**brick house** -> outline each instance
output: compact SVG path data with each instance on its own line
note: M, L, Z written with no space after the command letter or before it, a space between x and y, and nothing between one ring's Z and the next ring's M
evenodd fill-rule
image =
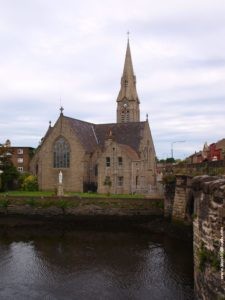
M148 120L144 121L140 121L139 100L136 89L136 79L133 70L129 41L128 39L123 74L121 80L121 86L117 100L117 123L105 124L96 124L87 122L64 116L62 108L58 119L53 127L50 125L46 133L31 162L31 171L38 176L39 188L43 190L52 190L56 189L58 182L58 175L61 170L63 176L63 185L65 191L75 191L80 192L91 189L96 189L100 193L106 193L110 187L111 193L148 193L156 183L156 172L155 151Z
M7 153L8 158L20 173L29 172L30 170L30 163L32 158L34 154L34 148L30 147L18 146L11 146L11 143L8 139L3 146L3 147L7 149L6 155Z
M204 144L203 149L202 151L196 152L192 155L188 157L187 161L189 162L187 163L200 163L206 161L216 161L225 159L225 139L222 139L215 143L213 143L209 145L207 145L207 143Z

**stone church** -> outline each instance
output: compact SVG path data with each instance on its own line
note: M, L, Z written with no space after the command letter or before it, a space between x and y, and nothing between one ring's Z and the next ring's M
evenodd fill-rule
M54 126L50 125L38 148L31 162L31 169L33 174L37 175L40 190L56 190L58 183L58 177L60 170L63 175L63 185L64 191L69 191L80 192L92 190L101 193L105 193L109 192L117 194L121 194L138 193L138 194L149 193L156 184L156 173L155 150L148 120L144 121L140 121L140 103L136 88L136 78L133 68L129 42L128 38L125 60L120 89L117 99L117 122L109 124L95 124L75 119L64 115L62 107L60 115Z

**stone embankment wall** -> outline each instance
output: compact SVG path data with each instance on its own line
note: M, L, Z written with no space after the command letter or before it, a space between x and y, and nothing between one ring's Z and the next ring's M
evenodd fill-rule
M175 193L175 189L176 183L173 181L164 184L164 217L166 218L170 218L172 214L174 199Z
M6 215L10 216L13 215L36 216L50 217L57 216L96 216L100 215L109 216L131 216L135 215L146 216L163 216L163 199L122 199L98 198L85 198L79 199L76 197L34 197L8 197L0 197L0 215Z
M192 177L180 175L176 176L176 185L175 194L172 212L172 219L175 220L181 221L190 219L192 212L188 211L188 204L191 192L191 183Z
M201 176L193 178L191 186L193 193L195 205L193 226L194 244L194 269L195 287L197 299L225 299L225 273L222 279L222 273L225 268L222 266L224 259L224 242L222 243L222 234L224 237L225 223L225 216L224 212L225 208L225 177L220 177Z

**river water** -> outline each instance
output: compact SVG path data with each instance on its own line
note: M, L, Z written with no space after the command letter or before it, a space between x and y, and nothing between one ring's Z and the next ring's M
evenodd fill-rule
M0 299L23 299L94 299L98 300L105 299L119 300L128 299L153 299L193 299L193 267L192 246L190 242L185 242L160 234L144 233L126 230L74 230L19 229L10 231L4 230L0 231Z

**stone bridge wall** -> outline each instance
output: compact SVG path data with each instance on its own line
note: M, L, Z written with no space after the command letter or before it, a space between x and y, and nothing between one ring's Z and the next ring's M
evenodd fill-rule
M225 273L222 279L222 269L221 265L224 260L224 242L222 246L221 236L224 236L225 224L225 216L224 212L225 204L225 177L219 177L202 176L196 177L192 180L192 188L195 204L195 216L193 224L194 273L196 294L198 299L225 299Z
M225 250L224 241L222 246L221 236L225 237L225 176L218 177L214 176L200 176L192 178L188 176L181 175L177 175L174 201L168 202L166 197L167 206L171 204L170 210L173 221L193 222L193 239L194 261L194 270L195 288L197 299L225 299L225 256L224 254ZM222 280L222 270L224 267L224 277ZM222 269L222 264L224 264Z

